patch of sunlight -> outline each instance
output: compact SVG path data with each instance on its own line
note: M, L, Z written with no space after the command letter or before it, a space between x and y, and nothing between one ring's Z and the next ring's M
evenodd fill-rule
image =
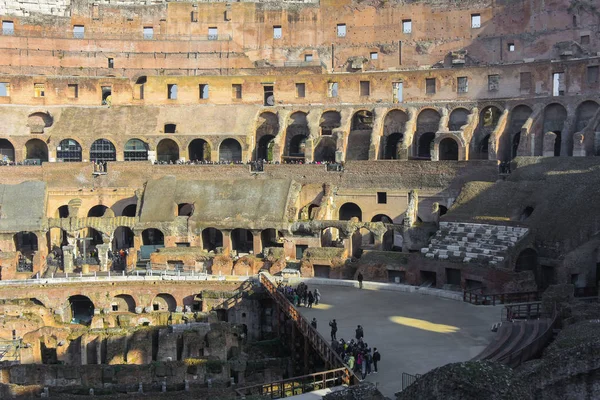
M428 321L417 319L398 316L393 316L388 319L394 323L414 328L433 332L442 333L452 333L456 332L460 330L460 328L453 326L433 323Z
M333 305L321 303L317 304L319 305L314 305L314 303L312 308L317 309L324 310L328 310L332 308L333 306Z

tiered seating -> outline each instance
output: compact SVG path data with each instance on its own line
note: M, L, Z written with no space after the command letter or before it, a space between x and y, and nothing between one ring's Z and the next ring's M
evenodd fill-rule
M501 265L504 261L508 250L513 247L528 233L528 228L497 225L457 222L440 222L439 230L430 242L429 247L421 249L421 253L428 258L461 262L474 262L492 265Z

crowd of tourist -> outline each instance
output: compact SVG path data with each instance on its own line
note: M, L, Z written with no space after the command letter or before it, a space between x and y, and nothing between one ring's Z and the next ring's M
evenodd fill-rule
M37 160L26 160L18 162L15 162L10 160L4 159L5 160L0 160L0 166L25 166L40 165L40 162Z
M278 289L295 307L302 306L309 308L312 308L313 304L318 306L321 296L321 295L317 288L313 291L309 291L307 286L305 283L301 282L296 289L295 289L289 285L283 285L281 281L278 286Z

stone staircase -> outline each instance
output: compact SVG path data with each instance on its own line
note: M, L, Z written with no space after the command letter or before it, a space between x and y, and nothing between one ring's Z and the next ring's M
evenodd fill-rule
M427 248L422 248L421 253L426 257L432 259L445 260L457 262L473 262L491 265L500 265L505 261L507 252L528 234L528 228L498 225L483 224L460 222L448 222L444 221L439 224L439 229Z

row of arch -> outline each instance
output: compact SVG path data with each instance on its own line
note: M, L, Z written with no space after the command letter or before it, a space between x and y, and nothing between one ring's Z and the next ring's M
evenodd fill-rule
M103 138L95 140L90 147L89 152L85 153L83 148L77 140L69 138L60 141L56 148L56 155L57 161L68 162L80 162L86 159L95 162L117 161L117 151L113 142ZM149 159L150 146L141 139L134 138L129 140L125 144L123 154L124 161L145 161ZM242 162L242 146L238 140L231 138L226 138L218 144L219 162ZM176 163L182 156L179 145L172 139L166 138L159 141L156 150L156 161ZM39 139L31 139L25 143L24 156L25 160L36 160L42 162L49 162L49 151L47 143ZM187 151L188 159L194 161L218 161L211 159L211 146L205 139L194 139L189 143ZM0 160L15 161L15 146L7 139L0 139Z

